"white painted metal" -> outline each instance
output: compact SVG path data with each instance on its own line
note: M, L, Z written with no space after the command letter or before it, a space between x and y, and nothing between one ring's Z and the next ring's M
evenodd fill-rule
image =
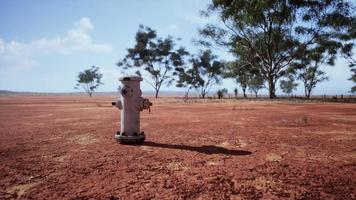
M121 133L123 133L128 136L132 136L135 134L140 134L140 108L141 98L142 92L140 88L140 82L142 79L141 80L136 78L134 79L130 77L130 80L126 80L120 79L123 85L123 86L120 93L121 95L122 108L121 113Z
M140 81L142 81L142 78L137 76L127 76L119 79L122 83L122 87L120 93L120 99L112 104L121 110L121 126L120 133L117 134L116 137L120 142L130 142L143 141L145 138L144 134L140 132L140 112L144 109L149 109L152 104L149 100L141 97L142 93L140 86Z

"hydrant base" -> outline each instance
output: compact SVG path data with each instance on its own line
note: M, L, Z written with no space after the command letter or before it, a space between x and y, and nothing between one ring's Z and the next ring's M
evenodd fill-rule
M118 134L115 135L116 140L121 143L141 143L145 141L145 135L141 134L142 135L132 136L128 136L119 134L119 131Z

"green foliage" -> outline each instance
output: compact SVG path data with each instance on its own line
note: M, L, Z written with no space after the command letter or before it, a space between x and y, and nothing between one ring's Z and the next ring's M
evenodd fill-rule
M350 79L348 80L354 81L352 82L356 83L356 68L352 68L351 71L353 73ZM353 93L355 93L356 91L356 85L352 87L350 92Z
M356 35L356 17L354 17L351 23L347 26L348 28L347 32L345 33L338 34L339 39L343 41L343 44L341 50L341 54L349 63L349 65L351 68L356 67L356 61L354 57L353 50L355 45ZM356 12L356 10L353 11Z
M280 81L280 87L284 93L288 94L290 95L293 91L294 90L295 90L298 85L299 84L295 83L295 78L294 80L293 76L290 76L286 79L284 79Z
M351 75L350 79L349 80L353 81L354 84L356 84L356 60L353 51L355 45L356 37L356 19L354 19L348 31L348 34L342 34L339 36L342 40L346 40L345 41L341 50L341 53L342 55L346 60L349 64ZM352 87L350 92L355 94L356 90L356 85Z
M263 77L259 74L253 74L253 72L250 76L250 77L247 83L248 85L249 91L254 93L256 98L258 97L258 91L263 88L265 88L264 83L265 81Z
M180 68L177 70L179 79L178 78L176 87L184 87L193 88L199 91L201 97L204 98L212 86L216 84L220 83L222 74L224 69L224 61L217 61L217 56L213 55L209 49L205 51L201 51L199 55L193 56L191 57L190 62L191 66L184 69Z
M314 46L313 48L305 49L302 54L300 54L296 60L291 64L290 71L295 74L297 78L303 82L304 85L305 97L310 98L311 93L318 83L322 82L328 79L327 75L320 68L320 66L325 64L330 65L334 65L334 61L336 54L336 52L339 46L336 44L331 44L328 42L325 42L330 44L319 44ZM325 52L325 46L328 46L328 48Z
M224 97L224 96L228 94L228 90L225 88L218 90L217 93L218 99L220 99Z
M318 68L318 65L314 65L316 66L308 66L304 68L302 68L300 73L298 75L298 79L302 81L304 85L305 91L305 96L308 98L310 98L311 93L314 88L315 88L317 84L328 79L327 75L323 71Z
M76 83L75 89L79 89L80 85L82 87L87 94L88 94L90 98L94 92L99 86L99 85L104 84L101 82L102 74L99 72L100 68L98 67L92 66L91 68L79 73L78 76L77 85Z
M156 99L158 96L158 94L162 85L170 85L174 80L174 75L176 75L175 69L181 68L184 64L184 57L190 54L182 47L176 49L175 46L174 40L170 35L166 38L158 38L156 31L152 30L151 28L140 25L138 32L136 33L135 42L135 47L127 49L128 54L120 62L119 60L118 66L124 70L136 68L137 69L136 74L142 76L144 71L153 80L147 82L156 90Z
M257 95L258 91L264 87L264 79L260 73L259 72L259 71L251 67L250 63L246 62L244 62L244 58L236 61L228 63L226 69L224 73L224 77L227 78L233 78L240 86L242 88L243 94L245 98L247 97L246 93L246 89L249 88L250 91L254 92L257 97Z
M238 93L238 88L235 88L234 91L235 99L237 97Z
M216 12L220 17L222 25L208 25L199 31L204 38L210 38L215 44L226 47L234 54L239 62L248 63L247 67L259 71L268 83L269 94L271 98L275 97L275 87L277 80L291 72L290 67L292 63L301 58L301 54L308 49L317 49L321 52L326 53L330 55L325 62L329 64L333 64L338 50L342 48L342 44L350 40L351 36L350 30L355 19L355 13L350 3L339 0L318 1L272 0L265 1L257 0L213 0L208 9L202 14L209 15ZM201 44L211 44L202 39Z
M239 84L242 89L244 97L246 98L246 91L248 84L248 82L251 76L249 65L244 63L239 60L240 61L231 62L227 63L225 72L224 73L224 78L232 78Z

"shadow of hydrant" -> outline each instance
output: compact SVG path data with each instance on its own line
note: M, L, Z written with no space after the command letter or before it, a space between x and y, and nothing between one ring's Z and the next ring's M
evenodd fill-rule
M237 156L251 155L253 153L249 151L239 150L232 150L212 145L194 146L183 145L173 144L166 144L148 141L140 145L140 146L157 147L161 148L174 149L184 150L193 151L205 154L221 154Z

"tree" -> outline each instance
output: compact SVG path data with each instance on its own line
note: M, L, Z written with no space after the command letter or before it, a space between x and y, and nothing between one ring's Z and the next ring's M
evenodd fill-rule
M342 55L346 60L349 64L350 69L351 73L351 77L348 79L351 80L355 84L351 89L350 93L355 93L356 91L356 61L355 56L353 53L353 49L355 45L356 35L356 20L355 18L353 22L350 26L348 32L348 34L341 34L339 37L345 41L346 41L343 45L341 52Z
M237 98L238 92L238 88L235 88L234 91L235 98Z
M78 78L77 82L78 82L75 87L75 89L79 89L80 85L84 90L89 96L91 98L95 90L102 84L101 79L103 75L99 72L100 68L98 67L92 66L91 68L83 71L78 74Z
M348 80L352 80L355 84L356 82L356 68L352 68L351 71L352 73L353 71L353 73L350 79ZM352 87L350 92L353 93L355 93L356 91L356 85Z
M316 66L308 66L302 69L301 73L299 73L298 78L299 79L303 82L304 86L305 95L309 100L312 91L316 86L319 83L328 79L327 75L323 71L318 68L318 65L314 65Z
M248 84L248 82L250 78L250 69L247 64L242 63L239 61L234 61L236 62L231 62L227 63L225 72L224 73L224 78L233 78L237 84L239 84L242 90L244 98L247 98L246 91Z
M348 79L351 80L355 85L351 88L350 92L352 93L355 93L356 91L356 59L354 57L353 52L352 54L353 43L348 43L350 44L345 45L342 50L342 54L345 59L346 59L349 64L350 69L351 73L351 77Z
M264 84L265 80L264 79L261 75L257 74L251 74L249 80L248 78L247 86L248 84L249 91L254 93L256 98L258 97L258 91L263 88L265 88Z
M216 84L220 83L222 74L224 69L224 61L217 61L217 56L213 55L210 50L206 50L199 53L200 55L192 56L190 60L190 67L183 69L180 68L178 71L178 75L179 79L177 82L177 87L182 87L184 86L189 88L193 88L197 90L203 99L209 91L212 86Z
M228 90L225 88L218 90L217 93L218 99L220 99L224 97L224 96L228 94Z
M184 68L178 68L176 69L178 76L178 81L177 79L176 87L182 88L186 88L185 94L185 98L188 98L189 92L189 91L197 85L197 79L195 78L196 76L194 73L196 72L191 69L188 69L186 72Z
M337 44L341 48L341 39L337 36L341 34L346 34L351 23L355 19L353 9L350 3L339 0L316 1L274 0L265 1L255 0L213 0L207 11L203 12L203 15L208 16L213 13L217 13L221 20L221 25L213 25L209 24L199 31L203 37L212 39L217 45L228 47L230 52L235 52L238 56L242 51L244 56L237 58L249 63L248 67L256 69L261 73L268 83L269 94L270 98L276 97L275 93L276 89L276 83L281 77L285 76L291 63L306 49L313 46L325 44L325 41ZM327 52L328 46L324 46L323 50ZM209 44L209 42L201 41L202 44Z
M281 80L280 83L280 87L284 93L288 94L289 96L293 91L294 90L295 90L298 85L295 81L294 77L292 76L288 76L288 78L286 79Z
M352 68L356 66L356 60L354 56L352 51L354 44L355 43L348 43L343 46L341 50L341 54L349 64L349 67Z
M319 83L329 79L325 72L320 69L321 65L327 64L328 65L334 65L334 62L337 51L340 46L336 43L327 41L323 41L323 44L319 44L312 48L306 49L304 51L296 60L296 61L292 63L290 69L292 73L296 74L297 78L302 81L304 86L305 96L309 99L313 89L315 88L318 83ZM327 47L327 50L324 48Z
M176 74L174 69L184 66L184 57L189 54L183 47L176 49L175 44L173 38L169 36L163 39L158 37L156 31L152 30L151 28L140 25L138 32L136 34L135 41L136 43L134 47L127 49L128 53L125 58L118 62L118 66L123 68L125 71L126 69L139 68L136 72L137 75L142 76L143 72L144 72L151 77L152 81L147 81L155 90L155 97L157 98L162 85L170 85L174 81L174 77Z

